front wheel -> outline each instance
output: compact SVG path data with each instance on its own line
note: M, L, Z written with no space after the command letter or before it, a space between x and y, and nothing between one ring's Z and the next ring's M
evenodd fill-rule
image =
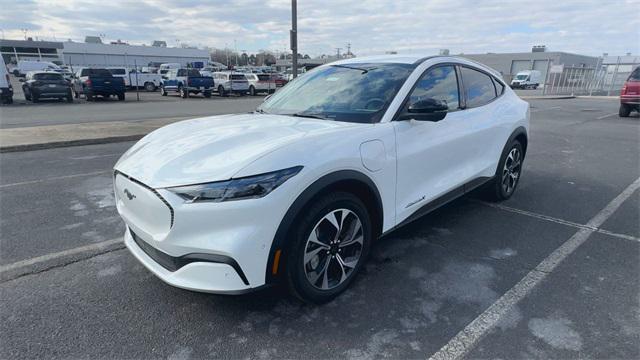
M160 87L161 93L162 96L167 96L168 93L167 92L164 86L162 86Z
M212 94L211 91L204 91L203 94L204 97L207 98L211 98Z
M218 92L221 97L223 97L227 96L227 95L225 91L223 86L221 84L218 88Z
M145 83L144 87L147 92L152 92L156 91L156 87L154 83L148 82L146 83Z
M367 257L372 239L372 226L368 210L361 200L353 194L344 192L335 192L322 197L308 208L293 229L291 241L286 262L287 282L292 293L305 302L318 304L328 302L347 289L361 268Z
M522 168L524 157L523 145L517 140L513 140L510 145L506 147L501 157L495 174L493 179L488 185L488 192L489 200L496 201L501 201L509 199L513 194L519 182L522 172Z
M631 106L625 104L621 104L619 110L619 117L629 117L631 112L632 111Z
M250 86L249 90L249 94L252 96L255 96L256 94L256 90L254 86Z
M183 88L185 87L180 86L178 90L180 97L185 98L189 97L188 96L188 91Z

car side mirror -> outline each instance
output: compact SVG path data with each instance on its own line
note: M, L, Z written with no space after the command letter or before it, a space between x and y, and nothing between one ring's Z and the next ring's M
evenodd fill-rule
M425 98L427 99L422 99L409 104L406 111L400 116L400 120L407 120L412 119L420 121L429 121L436 122L445 118L447 114L448 108L446 101L439 100L431 98Z

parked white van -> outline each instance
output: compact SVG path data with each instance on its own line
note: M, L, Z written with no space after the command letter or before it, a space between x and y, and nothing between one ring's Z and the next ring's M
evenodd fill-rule
M30 71L56 71L60 72L61 68L57 65L51 62L44 61L22 60L17 62L17 67L13 69L13 74L16 76L25 76Z
M13 101L13 89L11 84L8 70L5 64L4 60L0 55L0 99L3 104L11 104Z
M518 72L511 82L511 88L519 88L526 89L530 88L535 89L540 85L541 77L541 72L536 70L527 70Z

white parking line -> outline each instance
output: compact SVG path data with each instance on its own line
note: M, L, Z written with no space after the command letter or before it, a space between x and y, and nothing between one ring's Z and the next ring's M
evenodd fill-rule
M470 323L438 351L428 359L460 359L468 353L501 319L515 305L525 297L543 280L568 256L587 240L591 234L603 224L620 206L626 200L640 187L640 178L638 178L604 208L593 217L588 223L554 251L514 286L510 289L480 315Z
M612 113L610 114L601 116L596 118L598 120L599 120L609 117L619 114L617 113Z
M66 250L16 262L6 265L0 266L0 282L11 280L24 275L48 270L48 269L64 265L73 262L102 254L106 252L124 248L125 246L122 238L117 238Z
M58 180L65 179L80 177L96 175L107 173L111 172L111 170L103 170L94 172L84 173L54 177L22 182L12 183L0 185L0 189L10 187L25 185L40 183L48 181Z
M506 206L502 204L490 203L479 201L475 201L484 205L502 210L524 215L568 226L581 229L585 229L608 235L614 237L616 237L628 240L640 242L640 238L625 234L616 233L611 231L598 228L593 228L587 225L574 222L537 213Z
M533 113L543 111L559 109L562 107L560 106L554 106L556 107L544 108L535 108L530 111Z

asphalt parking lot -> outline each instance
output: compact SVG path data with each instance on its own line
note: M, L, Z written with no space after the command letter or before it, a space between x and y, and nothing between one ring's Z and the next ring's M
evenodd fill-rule
M2 335L0 358L312 358L463 358L597 358L640 359L640 117L618 118L616 100L581 99L530 100L532 114L530 143L520 185L513 198L499 205L487 203L478 195L464 197L376 242L367 266L349 290L333 302L322 306L303 305L276 288L242 296L221 296L196 293L169 287L153 276L121 246L46 269L38 269L0 280L0 331ZM0 273L35 259L51 258L120 238L124 227L115 210L110 169L132 142L0 154ZM204 99L192 99L185 102L169 102L190 110ZM247 100L223 99L206 103L234 102L249 107Z

